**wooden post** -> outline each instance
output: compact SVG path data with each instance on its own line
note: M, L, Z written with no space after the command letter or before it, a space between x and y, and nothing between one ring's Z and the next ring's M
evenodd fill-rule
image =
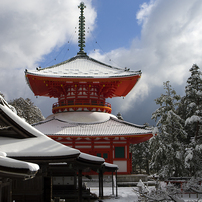
M101 194L102 193L101 197L103 200L103 171L101 169L101 192L102 190Z
M9 188L9 191L8 189L9 193L8 192L9 195L9 199L7 200L11 202L12 200L12 181L13 180L9 179L9 186L8 184Z
M99 176L98 174L99 180L99 199L101 196L101 182L100 169L99 171Z
M117 177L117 169L116 171L116 197L118 197L118 190Z
M44 197L44 201L51 202L52 194L52 178L50 177L44 177L43 181L44 183L43 187L44 191L43 195Z
M0 202L2 202L2 181L0 181Z
M83 170L79 169L78 174L78 202L82 202L82 171Z
M112 195L114 195L114 185L113 174L113 170L112 172Z
M102 198L103 198L103 173L101 169L99 171L99 197Z

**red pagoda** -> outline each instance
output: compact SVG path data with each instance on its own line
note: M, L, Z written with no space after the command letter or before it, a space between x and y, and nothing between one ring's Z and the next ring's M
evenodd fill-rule
M123 69L108 65L91 58L84 52L85 42L85 28L84 5L82 2L79 7L81 12L79 19L79 44L80 50L75 57L58 64L45 68L38 68L32 71L25 70L26 81L36 96L44 96L58 98L58 102L53 104L52 111L53 114L46 118L46 120L38 123L33 126L53 139L71 147L78 149L83 152L98 156L105 158L106 162L119 165L119 174L127 174L131 173L132 169L131 155L129 151L130 144L136 144L148 140L153 136L151 128L149 129L144 126L139 126L124 121L111 114L111 104L105 101L108 98L126 96L133 88L141 76L141 71L131 71L127 68Z

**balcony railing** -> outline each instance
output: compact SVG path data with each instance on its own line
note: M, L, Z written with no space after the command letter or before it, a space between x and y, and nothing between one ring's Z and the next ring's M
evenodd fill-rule
M52 112L55 113L66 111L100 111L104 112L111 113L111 104L103 100L85 99L70 99L66 100L62 100L56 103L54 103L52 108Z

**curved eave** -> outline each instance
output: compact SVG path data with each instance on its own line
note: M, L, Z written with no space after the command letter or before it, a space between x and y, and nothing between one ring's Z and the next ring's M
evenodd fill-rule
M0 175L1 177L10 178L21 178L23 179L28 178L32 178L36 175L37 171L31 171L27 169L13 168L6 167L4 166L0 166Z
M36 163L55 163L63 161L64 162L71 162L75 161L78 157L80 153L72 155L68 155L52 156L42 156L44 155L40 156L18 156L12 157L11 155L11 158L14 158L18 160L29 161Z
M116 91L115 89L114 94L112 97L126 96L136 84L140 78L141 77L141 73L128 76L120 76L104 78L84 77L49 77L36 75L28 72L25 72L26 79L29 86L35 95L36 96L37 96L58 97L51 93L52 91L49 89L53 88L49 86L48 83L51 82L53 87L54 86L58 86L58 83L62 84L73 83L78 83L78 82L82 83L86 83L88 82L97 84L102 83L116 83Z
M151 133L147 133L149 134L133 134L117 135L95 135L91 136L87 135L75 135L67 136L73 139L81 138L85 139L83 138L93 138L91 139L102 138L100 139L109 138L124 138L128 139L131 144L136 144L147 141L148 140L153 137L153 134ZM60 138L58 137L64 138L64 135L54 135L56 134L50 135L50 134L46 136L49 136L51 138Z

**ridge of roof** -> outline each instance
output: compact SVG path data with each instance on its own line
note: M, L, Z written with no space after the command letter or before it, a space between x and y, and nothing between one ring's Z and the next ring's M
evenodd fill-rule
M99 61L93 58L92 58L85 54L81 54L77 55L69 59L62 62L48 67L42 68L37 68L38 71L42 71L48 69L55 68L53 67L58 67L65 64L69 63L78 59L84 59L89 60L91 61L107 67L114 69L128 71L133 72L137 74L142 74L141 70L135 71L132 70L132 71L128 68L120 68L109 65ZM27 71L26 69L25 71Z
M118 119L119 118L115 118L111 116L109 116L111 117L107 120L99 122L91 123L72 123L67 121L61 120L57 118L53 117L51 119L38 122L39 123L35 123L31 126L35 126L43 124L49 122L53 120L57 120L57 121L65 123L69 123L73 125L92 125L101 124L109 121L110 119L117 122L122 123L127 125L136 127L137 128L148 130L152 130L152 127L149 127L145 125L139 125L132 123L122 120Z
M117 119L113 117L110 117L110 119L111 119L118 122L122 123L126 123L125 124L130 126L134 126L138 128L148 130L152 130L153 127L149 127L145 125L140 125L132 123L122 120L121 120L117 118Z
M110 118L107 120L99 122L93 122L87 123L83 123L77 122L79 123L74 122L70 122L62 120L58 118L52 117L54 118L52 118L48 120L41 121L37 123L32 124L32 126L34 126L41 125L41 124L49 122L53 120L56 120L60 122L67 123L77 126L80 125L90 125L101 124L110 120Z

